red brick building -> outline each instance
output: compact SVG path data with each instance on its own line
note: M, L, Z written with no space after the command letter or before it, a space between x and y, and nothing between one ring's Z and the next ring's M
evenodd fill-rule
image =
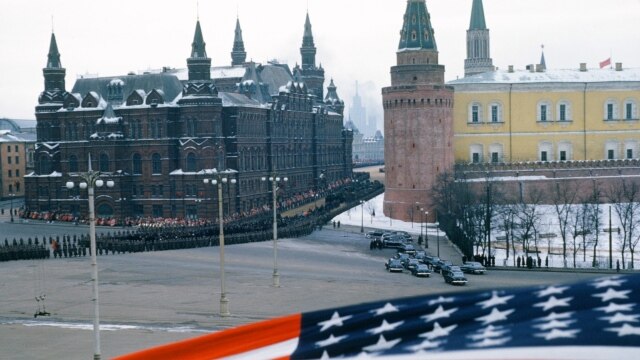
M438 63L438 51L425 0L408 0L397 56L397 65L391 68L391 86L382 89L383 99L385 135L385 185L384 212L386 216L406 221L419 220L426 210L430 221L436 219L430 192L438 174L452 169L454 162L453 143L453 88L444 84L444 66Z
M87 171L90 154L93 169L101 172L104 179L114 180L115 187L96 191L96 210L99 217L123 218L145 216L164 217L213 218L217 213L217 194L212 186L202 183L212 169L233 171L237 184L225 187L225 213L243 213L270 203L270 184L261 179L274 173L290 179L279 196L286 198L300 197L336 184L352 175L351 151L353 134L343 127L342 103L335 92L327 100L315 95L323 93L324 73L315 68L315 51L308 15L302 49L303 66L296 78L286 64L247 62L239 22L237 22L231 66L211 67L211 59L207 57L203 34L198 21L186 70L167 69L123 76L78 79L70 93L65 88L65 70L61 64L56 38L52 33L47 65L43 70L45 86L36 109L38 139L36 144L35 171L25 176L25 205L28 211L52 211L82 215L87 213L86 195L65 187L67 181L79 182L78 173ZM312 78L311 85L306 82L307 70Z

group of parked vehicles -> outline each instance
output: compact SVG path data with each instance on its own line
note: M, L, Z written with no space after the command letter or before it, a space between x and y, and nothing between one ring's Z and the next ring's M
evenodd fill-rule
M374 241L381 241L385 248L397 248L397 254L386 262L385 266L387 271L401 273L408 272L417 277L430 277L434 272L442 275L446 283L454 285L465 285L468 281L465 274L474 274L478 275L486 273L486 268L478 262L467 262L460 266L453 265L451 261L442 259L417 248L411 243L412 239L408 233L400 231L391 232L371 231L366 236Z

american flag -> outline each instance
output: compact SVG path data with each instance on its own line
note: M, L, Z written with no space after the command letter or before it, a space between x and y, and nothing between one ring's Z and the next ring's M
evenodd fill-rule
M606 277L575 284L450 294L407 298L358 305L300 314L245 326L125 356L120 359L209 359L218 358L241 359L291 359L376 358L399 359L603 359L640 359L640 275Z

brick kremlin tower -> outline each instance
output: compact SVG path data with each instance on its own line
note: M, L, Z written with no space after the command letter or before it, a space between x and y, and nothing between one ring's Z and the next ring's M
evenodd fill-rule
M408 0L397 55L397 65L391 68L391 86L382 89L383 99L385 135L385 183L384 214L392 218L407 221L421 222L424 218L424 211L428 211L428 221L435 221L435 213L431 194L431 190L439 174L452 169L454 163L453 144L453 88L444 84L444 66L438 64L438 54L436 42L425 0Z

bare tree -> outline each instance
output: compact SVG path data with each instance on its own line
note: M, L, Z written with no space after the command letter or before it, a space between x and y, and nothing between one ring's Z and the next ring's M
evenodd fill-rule
M536 230L540 225L541 221L541 215L538 208L542 201L542 193L534 188L526 197L522 196L520 201L517 206L516 218L518 222L517 229L518 238L521 241L523 250L528 254L530 247L530 241L534 239Z
M366 204L366 208L367 212L371 217L371 225L373 222L373 218L375 215L376 206L374 202L372 201L368 201Z
M567 239L570 219L572 214L573 208L577 194L575 186L571 185L567 182L556 182L553 191L553 202L554 208L558 222L559 229L563 245L563 261L564 267L567 267Z
M514 233L516 229L517 225L516 217L517 207L518 206L507 203L499 207L498 214L498 227L500 231L504 232L505 236L506 246L506 257L508 260L510 255L509 253L512 247L514 252L513 261L515 267L516 263L515 246L512 246L511 242L513 241L514 237Z
M596 268L597 256L597 249L599 242L599 238L601 230L602 216L602 191L598 183L594 179L593 184L593 190L590 199L587 204L589 208L589 215L591 219L587 223L591 225L589 229L593 235L592 239L593 253L592 266Z
M611 202L619 219L622 236L619 240L620 244L623 270L625 267L625 259L626 251L629 246L631 239L633 239L635 230L638 226L636 219L635 219L639 211L640 203L638 203L640 196L640 189L636 183L628 182L623 179L620 185L611 187L608 195Z

